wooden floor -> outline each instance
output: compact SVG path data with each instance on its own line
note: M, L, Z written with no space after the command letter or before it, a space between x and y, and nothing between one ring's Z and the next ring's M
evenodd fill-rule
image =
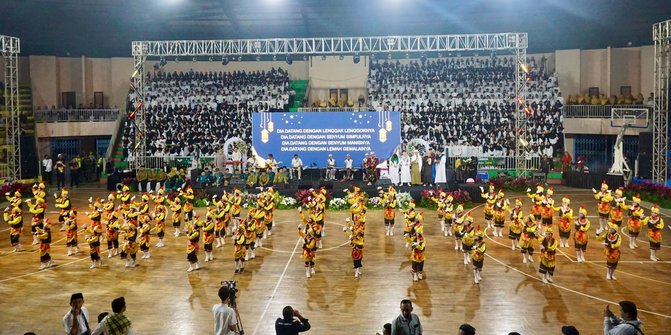
M427 243L426 280L413 284L410 272L409 251L405 248L400 226L393 237L385 237L381 211L371 211L368 218L364 256L363 277L355 280L347 238L341 229L348 212L327 212L324 248L317 253L317 275L307 280L300 255L301 247L296 230L298 220L296 210L277 210L276 215L277 226L254 261L249 262L244 275L234 275L231 241L215 252L215 261L207 263L201 262L202 270L186 273L186 237L175 238L169 226L165 248L152 248L150 260L140 260L140 267L127 270L119 258L105 259L102 268L89 270L88 245L82 244L82 255L67 257L62 232L55 231L52 255L58 267L38 272L39 258L35 246L30 246L30 230L26 229L22 238L26 251L12 254L6 226L1 228L0 270L0 334L21 334L30 331L40 334L62 334L61 319L68 309L69 295L74 292L83 292L92 320L101 312L110 310L110 302L115 297L126 296L127 314L132 321L137 334L208 334L213 330L212 305L218 302L217 291L221 281L237 280L240 291L238 304L246 334L274 334L274 322L285 305L291 305L311 320L313 328L310 334L373 334L399 314L399 302L405 298L412 299L426 334L455 334L461 322L475 325L478 334L506 334L514 330L524 334L559 334L562 325L573 324L584 334L602 334L602 311L607 304L626 299L637 303L646 334L668 334L671 324L671 233L665 227L663 247L658 256L663 260L655 263L648 261L647 242L640 240L640 249L630 250L625 239L621 263L616 273L617 281L605 280L605 258L600 245L591 237L586 264L577 263L572 249L561 249L554 284L544 285L538 278L538 254L533 265L522 264L520 253L511 251L508 238L487 237L488 249L481 285L473 285L471 266L463 266L462 255L453 250L453 240L441 236L434 212L425 210ZM71 191L75 206L80 208L80 223L85 222L85 198L106 194L103 189L90 186ZM585 200L591 217L597 211L589 191L558 189L556 198L569 193L575 209ZM481 206L472 211L477 222L484 226ZM598 218L591 218L592 226L598 226ZM55 209L50 207L50 217L56 217ZM529 206L525 198L525 213Z

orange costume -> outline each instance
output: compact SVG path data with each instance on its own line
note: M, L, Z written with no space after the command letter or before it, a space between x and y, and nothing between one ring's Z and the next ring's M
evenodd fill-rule
M662 230L664 227L664 221L659 214L660 214L660 210L658 205L654 204L651 209L651 216L647 217L643 220L648 229L647 237L649 241L650 247L650 259L654 261L660 260L656 257L656 252L660 250L662 238Z
M620 249L621 242L621 238L618 232L618 226L611 223L609 226L609 230L605 232L601 235L597 236L597 240L602 241L605 247L604 252L606 257L607 269L607 274L606 278L609 280L615 280L614 272L617 267L620 257L621 252Z
M579 218L574 222L575 229L574 240L577 257L577 262L585 262L585 252L587 247L588 241L588 232L590 228L590 221L586 218L587 214L586 208L582 206L579 211Z
M540 260L539 274L541 272L543 281L545 283L553 282L552 279L556 265L556 259L555 257L558 245L557 240L552 236L553 234L552 228L547 227L545 231L545 236L540 244L541 253Z

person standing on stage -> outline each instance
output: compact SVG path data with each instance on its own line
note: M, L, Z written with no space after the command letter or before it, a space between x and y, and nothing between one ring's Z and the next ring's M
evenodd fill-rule
M346 154L346 158L344 161L344 174L343 181L349 181L353 180L353 173L354 175L353 166L353 161L351 158L350 154Z
M301 159L299 158L298 154L294 154L291 164L291 168L290 172L291 178L293 181L294 179L301 180L301 176L303 167L303 163Z
M366 153L364 159L363 159L361 164L362 172L362 181L366 181L367 179L367 168L366 170L368 159L369 159L369 155L370 154Z
M423 156L421 174L422 178L422 184L427 187L432 186L434 182L433 178L434 158L433 159L434 154L430 148L429 151Z
M375 152L371 151L367 161L366 168L368 180L368 185L372 185L376 183L378 179L377 167L379 164L379 159L376 157Z
M401 155L400 162L401 169L400 170L400 182L401 186L404 185L410 186L411 178L411 160L406 151L403 151Z
M435 184L447 184L446 169L446 150L441 152L436 152L435 157Z
M329 154L328 157L327 161L326 174L326 180L334 180L335 178L336 166L336 162L332 154Z
M390 159L389 157L389 177L393 185L398 186L400 181L399 171L399 167L400 161L399 157L395 152Z

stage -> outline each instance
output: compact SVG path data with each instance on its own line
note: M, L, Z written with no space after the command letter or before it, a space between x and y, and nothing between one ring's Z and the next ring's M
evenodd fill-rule
M345 189L351 190L353 186L357 186L370 197L378 196L378 187L388 188L391 182L387 179L381 179L377 183L370 185L364 181L358 180L349 181L335 180L330 181L318 179L316 180L295 180L291 181L287 184L273 185L267 185L265 188L272 186L283 196L293 196L299 190L326 188L331 193L333 197L341 198L345 196ZM426 189L441 189L447 192L451 192L459 190L468 191L474 203L480 203L484 202L480 195L480 186L487 187L487 185L469 184L445 183L432 186L413 185L407 186L395 186L396 192L409 192L412 197L417 203L421 198L421 192ZM204 189L210 196L215 194L220 195L225 191L231 191L236 187L253 194L260 193L263 187L248 187L243 184L236 183L226 186L212 186L203 188L197 183L193 183L193 189Z

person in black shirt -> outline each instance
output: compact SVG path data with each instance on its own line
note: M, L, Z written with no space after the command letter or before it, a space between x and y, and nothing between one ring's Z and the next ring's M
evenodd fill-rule
M282 312L283 318L277 318L275 325L276 335L297 335L298 333L308 331L311 327L308 320L301 315L298 310L294 310L291 306L285 306ZM295 316L298 320L294 320Z

